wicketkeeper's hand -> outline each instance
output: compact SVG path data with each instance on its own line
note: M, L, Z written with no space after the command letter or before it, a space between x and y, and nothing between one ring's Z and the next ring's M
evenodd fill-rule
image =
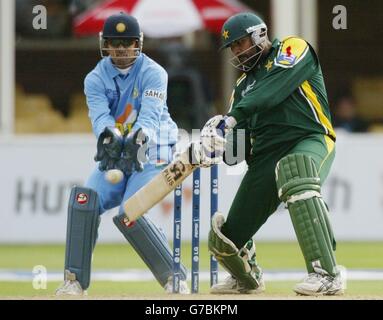
M147 158L144 145L148 141L148 137L140 127L139 129L134 132L130 133L124 140L122 151L122 155L120 160L118 164L118 169L124 172L125 175L129 175L134 171L142 171L144 167L144 163L147 162Z
M207 157L213 158L217 156L222 156L225 150L226 142L225 137L230 130L236 125L236 120L232 117L218 115L207 121L201 132L201 139L202 147L203 151Z
M95 161L99 161L99 168L101 171L105 171L117 168L117 164L119 160L122 151L123 143L123 138L120 132L117 128L111 127L106 127L100 135L98 139L97 146L97 152L94 158Z

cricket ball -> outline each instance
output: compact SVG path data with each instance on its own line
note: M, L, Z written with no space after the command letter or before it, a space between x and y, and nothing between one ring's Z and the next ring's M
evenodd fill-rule
M110 183L112 184L116 184L122 181L124 176L123 172L121 170L117 169L114 169L106 171L105 175L105 179Z

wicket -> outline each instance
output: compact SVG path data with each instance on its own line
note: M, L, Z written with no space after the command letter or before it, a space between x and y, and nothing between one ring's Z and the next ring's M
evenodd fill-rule
M192 205L192 251L191 290L192 293L199 293L199 260L200 238L200 183L201 179L200 169L198 168L193 172ZM181 265L181 217L182 195L182 183L174 190L174 217L173 240L173 293L179 293L179 288ZM210 170L210 219L218 209L218 166L214 165ZM218 282L218 261L212 256L210 256L210 287Z

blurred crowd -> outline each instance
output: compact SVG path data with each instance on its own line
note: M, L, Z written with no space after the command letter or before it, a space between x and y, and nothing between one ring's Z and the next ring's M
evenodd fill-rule
M201 65L195 52L185 46L181 43L161 42L161 46L150 54L166 68L169 74L168 101L169 110L182 128L188 129L201 127L206 120L220 108L223 93L218 92L220 77L217 77L217 70L212 68L220 68L220 64L214 65L208 64L209 72ZM56 39L65 41L72 38L72 25L74 17L82 13L86 10L104 1L105 0L16 0L16 36L18 40L29 39ZM330 97L333 123L336 129L347 132L358 132L383 131L383 119L375 119L363 117L360 112L361 108L353 95L353 91L349 89ZM71 117L74 107L70 106L68 96L81 93L82 89L79 85L75 92L71 92L72 88L66 88L66 80L61 73L60 78L64 82L60 92L67 92L58 96L53 91L43 92L47 88L44 84L40 93L44 93L48 98L52 111L58 112L59 117L67 119ZM26 94L32 93L25 74L25 65L20 58L16 66L17 85L26 92L19 95L19 100L22 110L17 113L25 116L29 99ZM47 10L47 22L48 28L44 30L36 30L32 28L32 8L37 5L44 5ZM214 50L214 57L216 57L216 49L213 44L209 50ZM28 127L25 123L19 122L22 129ZM86 74L72 75L67 77L82 77ZM79 122L79 128L84 128L83 122ZM64 126L63 131L69 130L68 126ZM203 52L199 54L205 57L207 52ZM332 94L334 88L327 88ZM80 108L86 108L84 101ZM68 68L76 69L68 64ZM51 71L50 76L56 77ZM73 131L80 130L76 127ZM80 109L77 104L75 108ZM36 81L41 77L37 76Z
M362 117L358 116L356 107L355 100L351 94L346 92L340 94L335 98L335 102L331 109L333 113L333 124L336 129L348 132L367 132L369 128L369 123L365 120Z

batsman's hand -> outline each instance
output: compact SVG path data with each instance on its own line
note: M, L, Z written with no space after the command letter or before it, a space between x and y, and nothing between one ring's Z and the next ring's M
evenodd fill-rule
M203 151L207 157L214 158L217 156L222 156L225 151L226 141L225 137L231 130L236 124L236 120L232 117L218 115L207 121L201 132L201 140Z
M194 141L189 144L189 162L194 165L196 165L203 168L207 168L219 163L222 162L223 157L222 154L217 153L213 155L211 153L207 154L204 150L203 146L202 145L202 141Z
M101 171L105 171L117 168L118 163L121 155L123 144L123 138L120 132L117 128L111 127L106 127L100 135L98 139L97 146L97 151L94 160L99 162L99 168Z
M130 175L134 171L142 171L144 167L144 163L148 161L146 153L146 144L149 139L148 137L140 127L139 129L134 132L131 132L124 140L122 151L122 155L120 160L118 164L118 169L124 172L125 175Z

